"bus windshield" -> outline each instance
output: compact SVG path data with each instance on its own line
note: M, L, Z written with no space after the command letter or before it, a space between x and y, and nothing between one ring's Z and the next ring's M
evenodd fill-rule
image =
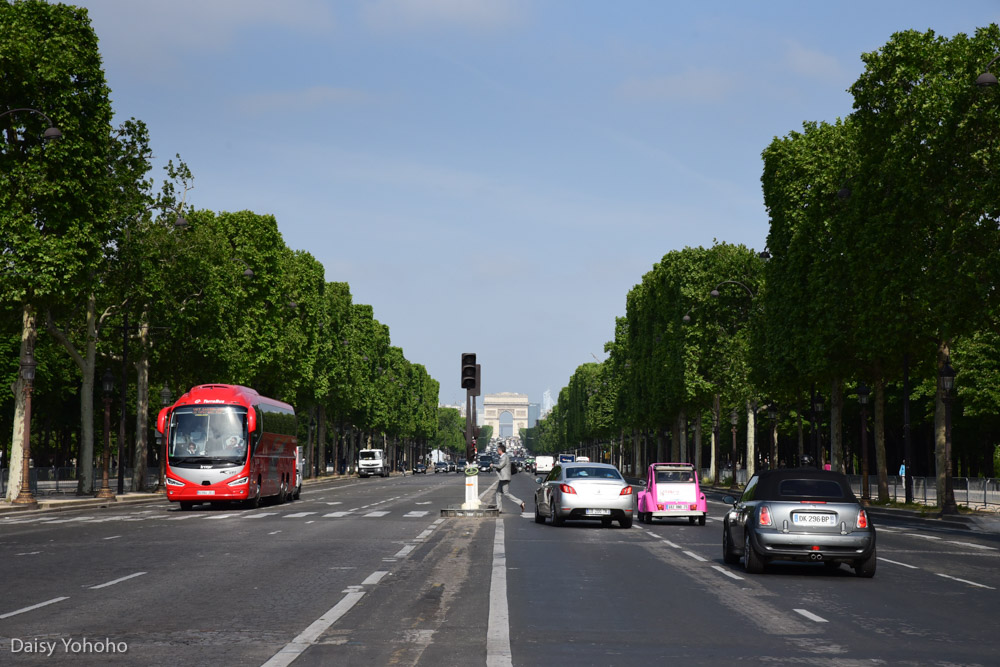
M246 408L234 406L212 405L185 405L175 409L171 417L169 432L168 455L172 463L187 462L191 463L208 462L206 459L236 462L245 461L247 456Z

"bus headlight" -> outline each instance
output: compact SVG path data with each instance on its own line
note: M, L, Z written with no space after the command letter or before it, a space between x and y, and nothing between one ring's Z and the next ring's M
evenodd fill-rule
M229 486L235 486L244 485L248 483L249 477L245 476L233 481L228 483Z
M180 481L174 479L170 477L166 477L166 484L169 486L184 486L184 483Z

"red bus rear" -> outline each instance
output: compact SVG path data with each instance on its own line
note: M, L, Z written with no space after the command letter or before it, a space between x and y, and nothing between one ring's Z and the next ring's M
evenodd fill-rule
M280 502L290 498L298 484L296 464L297 426L294 409L288 404L261 396L253 389L235 385L212 384L196 386L182 396L173 405L160 410L156 428L164 436L167 451L166 472L167 500L180 503L180 508L186 510L198 503L240 502L256 508L263 498L275 498Z

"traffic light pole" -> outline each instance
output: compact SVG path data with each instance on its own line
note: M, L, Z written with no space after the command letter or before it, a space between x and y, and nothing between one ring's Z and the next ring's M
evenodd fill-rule
M476 427L475 410L476 404L475 397L479 395L480 389L480 367L476 362L476 355L472 353L463 353L461 368L461 386L466 389L466 427L465 432L467 461L465 483L465 502L461 508L466 509L479 509L481 504L479 499L478 484L478 468L476 458Z

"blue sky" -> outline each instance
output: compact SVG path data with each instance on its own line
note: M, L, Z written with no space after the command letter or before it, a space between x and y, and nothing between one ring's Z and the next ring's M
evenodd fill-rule
M274 215L288 247L310 251L325 267L327 281L347 281L356 302L369 303L411 362L422 363L440 383L443 403L463 402L459 381L460 352L475 351L483 369L483 392L519 391L539 403L546 388L556 395L579 365L601 358L629 291L666 252L688 246L711 246L715 239L762 250L769 227L760 189L761 153L772 139L800 129L804 121L832 121L852 112L848 88L863 70L860 55L883 45L896 30L930 30L948 36L1000 21L997 0L848 2L632 2L485 0L374 0L367 2L308 0L93 0L76 3L88 8L97 33L118 121L134 116L148 123L159 168L178 152L196 174L189 204L217 211L250 210Z

